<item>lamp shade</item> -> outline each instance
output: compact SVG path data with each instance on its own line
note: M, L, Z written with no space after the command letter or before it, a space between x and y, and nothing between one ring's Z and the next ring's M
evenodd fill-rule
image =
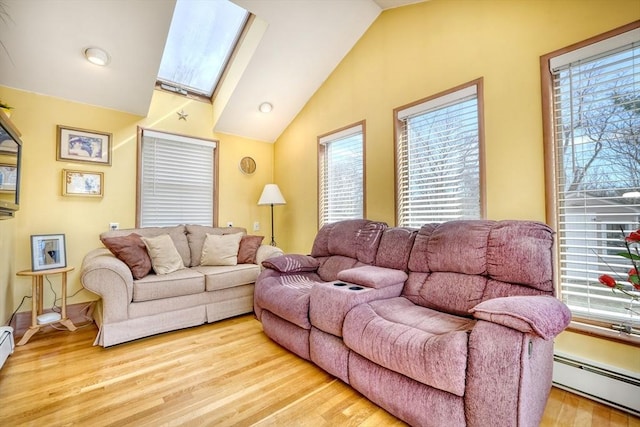
M258 202L258 205L282 205L287 204L279 188L276 184L266 184Z

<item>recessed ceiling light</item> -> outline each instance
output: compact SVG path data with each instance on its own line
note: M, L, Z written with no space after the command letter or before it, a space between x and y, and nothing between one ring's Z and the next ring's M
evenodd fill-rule
M108 64L110 60L110 58L107 52L100 48L95 47L92 47L85 49L84 54L87 60L95 65L104 66Z
M273 106L271 103L267 102L263 102L263 103L259 105L259 111L263 113L269 113L273 110Z

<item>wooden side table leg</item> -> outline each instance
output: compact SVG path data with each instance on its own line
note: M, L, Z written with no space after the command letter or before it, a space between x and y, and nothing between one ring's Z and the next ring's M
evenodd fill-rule
M37 321L39 302L39 291L38 280L37 276L32 276L32 316L31 327L37 326Z
M33 335L40 330L40 326L36 326L34 327L32 326L26 331L24 335L21 339L17 344L19 346L26 344Z
M61 318L60 323L66 327L70 331L74 331L77 329L71 320L67 318L66 306L67 286L67 273L63 271L61 280L62 290L61 313Z
M40 280L37 280L42 276L32 276L32 308L31 325L19 342L16 344L20 346L26 344L33 335L41 329L37 322L37 317L41 310L43 297L42 292L42 284Z
M63 319L59 322L63 325L70 331L75 331L77 328L70 319Z

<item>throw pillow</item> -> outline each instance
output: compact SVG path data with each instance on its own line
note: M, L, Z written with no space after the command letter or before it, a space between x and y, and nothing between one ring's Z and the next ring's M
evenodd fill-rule
M238 254L238 258L237 260L238 264L252 263L256 263L256 255L257 251L261 244L265 236L244 235L241 239Z
M320 264L318 260L310 256L297 254L289 254L276 257L270 258L262 262L262 265L267 268L273 269L283 273L304 272L312 272L317 270Z
M148 275L152 268L152 263L144 243L139 234L133 233L126 236L116 237L106 237L101 239L102 243L119 259L127 264L131 271L134 279L140 279Z
M175 246L174 242L168 234L165 234L154 237L141 237L146 247L150 257L153 268L156 274L161 275L166 274L185 268L183 261Z
M221 265L232 266L238 264L238 255L240 243L243 235L240 233L223 235L207 234L203 246L200 264L204 266L212 266Z

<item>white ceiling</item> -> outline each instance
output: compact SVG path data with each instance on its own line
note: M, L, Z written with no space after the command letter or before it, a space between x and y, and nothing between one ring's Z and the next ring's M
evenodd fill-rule
M0 85L145 116L148 111L174 7L175 0L0 0L9 16L0 21L0 39L6 50L0 46ZM232 0L251 12L267 27L246 67L236 83L212 126L217 131L272 142L277 138L375 19L382 10L424 0ZM82 53L88 46L98 46L110 53L111 61L107 67L98 67L86 61ZM258 114L258 104L268 100L275 106L271 114Z

